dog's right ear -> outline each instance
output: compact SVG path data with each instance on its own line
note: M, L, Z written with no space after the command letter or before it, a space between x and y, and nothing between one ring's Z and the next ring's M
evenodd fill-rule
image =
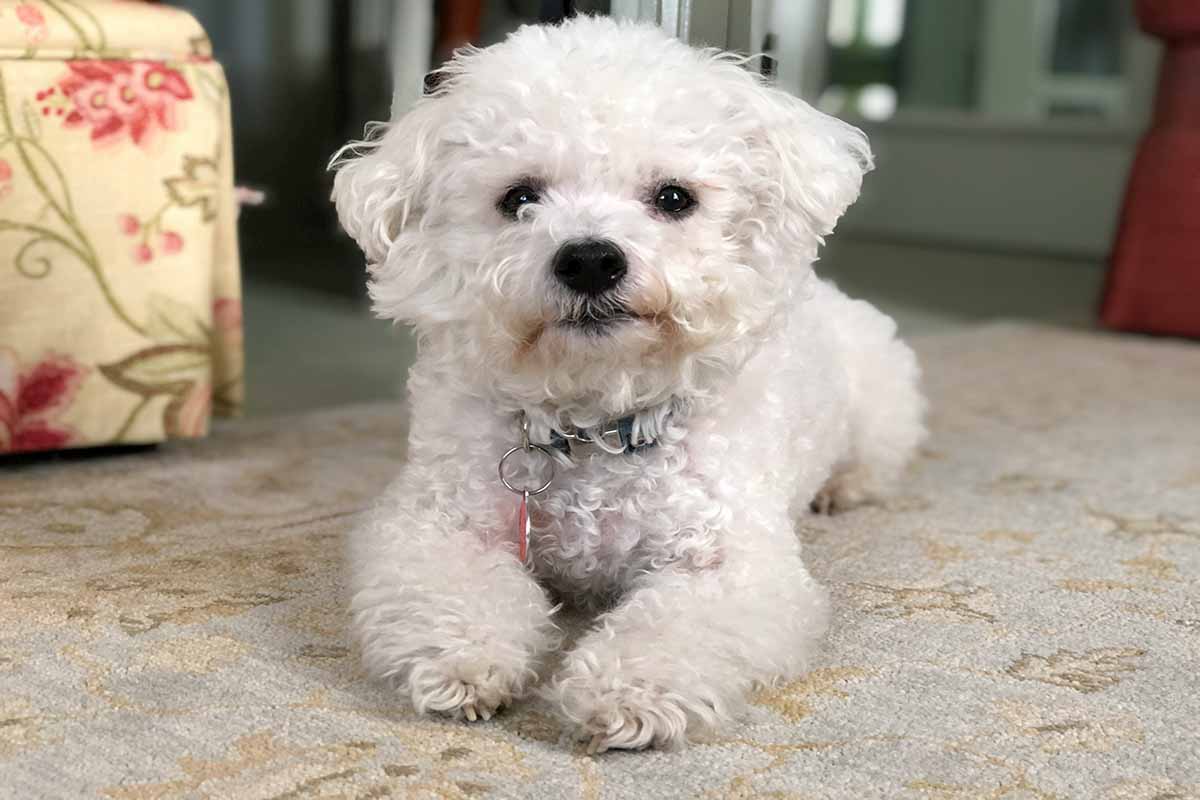
M445 105L438 93L421 98L406 114L391 122L369 124L364 140L348 143L337 152L329 164L336 173L332 195L342 227L356 240L371 264L382 263L398 235L420 218L433 169L440 150L439 135Z

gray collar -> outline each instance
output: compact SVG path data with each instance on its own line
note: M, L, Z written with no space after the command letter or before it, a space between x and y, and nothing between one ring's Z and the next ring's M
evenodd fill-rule
M586 444L596 446L605 451L615 453L634 454L657 446L657 440L639 433L635 438L634 431L635 415L629 415L585 431L575 429L568 431L551 430L551 439L546 445L570 457L573 446Z

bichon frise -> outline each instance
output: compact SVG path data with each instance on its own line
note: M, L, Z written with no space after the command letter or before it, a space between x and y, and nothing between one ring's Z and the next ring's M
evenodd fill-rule
M483 719L532 690L544 655L561 644L554 616L560 603L602 612L541 689L595 750L675 745L734 718L752 686L801 673L827 623L827 597L803 565L793 519L811 506L842 508L879 496L893 484L924 433L917 363L889 318L813 276L818 247L857 194L872 157L863 133L762 82L731 56L694 49L652 27L584 17L554 27L526 26L498 46L458 53L412 110L339 154L334 194L341 222L367 255L375 310L414 326L420 351L409 377L411 428L407 465L350 540L354 625L368 672L390 681L419 711Z

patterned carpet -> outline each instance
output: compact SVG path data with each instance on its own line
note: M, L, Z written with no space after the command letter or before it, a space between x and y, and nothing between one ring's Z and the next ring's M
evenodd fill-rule
M803 680L758 693L745 725L681 752L585 755L544 707L523 703L487 723L469 725L411 717L382 688L362 681L345 638L340 569L341 535L403 458L402 422L397 409L376 406L226 425L208 440L142 452L0 466L0 796L16 798L351 797L529 798L822 797L1001 798L1200 798L1200 683L1200 346L1003 325L919 341L933 403L933 435L902 495L885 507L801 522L808 563L833 592L836 615L816 670Z

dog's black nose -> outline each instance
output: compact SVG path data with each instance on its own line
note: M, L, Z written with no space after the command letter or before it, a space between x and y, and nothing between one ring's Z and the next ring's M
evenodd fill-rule
M615 287L627 272L627 262L624 254L614 243L604 240L588 239L565 243L556 253L553 264L555 275L560 282L573 291L590 296L599 295Z

